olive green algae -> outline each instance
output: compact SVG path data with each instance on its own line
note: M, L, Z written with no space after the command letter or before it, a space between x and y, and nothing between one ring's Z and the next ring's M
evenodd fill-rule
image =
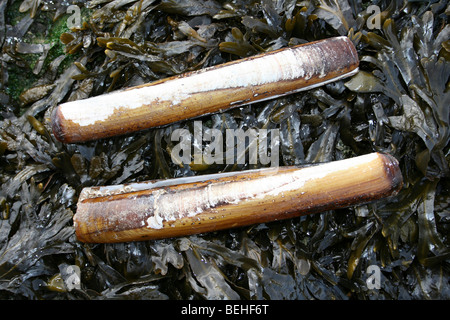
M368 23L370 2L347 0L281 1L115 0L60 2L40 0L15 1L0 3L0 25L5 31L0 37L0 211L0 299L274 299L366 300L389 299L449 299L449 211L449 114L450 96L448 84L450 72L448 6L447 1L377 1L380 13L375 27ZM399 160L405 183L403 190L396 196L369 204L282 221L176 239L114 244L83 244L77 241L72 223L78 197L83 187L107 185L257 168L263 165L248 163L248 148L244 150L245 163L201 165L174 163L169 155L177 143L171 140L171 133L180 127L190 131L194 143L208 149L208 141L195 141L193 120L129 135L74 145L63 145L53 137L49 121L51 112L58 103L85 98L288 46L341 35L348 36L356 46L361 61L359 73L351 78L301 93L199 118L206 127L220 129L280 129L280 165L300 165L343 159L376 151L389 153ZM80 7L82 25L78 28L67 28L69 4Z

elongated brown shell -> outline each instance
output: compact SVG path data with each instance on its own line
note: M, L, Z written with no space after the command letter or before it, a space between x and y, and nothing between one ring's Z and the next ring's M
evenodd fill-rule
M359 60L355 47L347 37L337 37L279 50L172 77L151 83L82 100L61 104L54 109L52 116L52 125L54 136L62 142L73 143L114 136L167 124L231 108L297 92L315 87L353 75L358 71Z
M182 236L284 219L306 214L345 207L379 199L396 193L402 187L402 176L395 158L386 154L373 153L365 156L301 168L295 167L270 168L232 173L207 175L161 181L153 181L125 185L84 188L80 196L74 222L76 233L79 240L85 242L113 242L134 241Z

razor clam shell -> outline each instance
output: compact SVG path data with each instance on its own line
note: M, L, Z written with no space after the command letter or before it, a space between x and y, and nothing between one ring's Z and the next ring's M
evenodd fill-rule
M395 194L402 187L402 176L396 159L389 155L374 153L367 155L313 166L268 168L224 174L202 176L111 187L101 187L85 188L83 193L93 195L80 197L74 222L78 240L86 242L111 242L134 241L174 237L266 222L368 202ZM101 194L99 190L103 192L117 192L112 195ZM136 190L125 190L127 186Z
M52 127L55 137L63 142L72 143L120 135L197 117L244 105L275 98L313 88L353 75L358 72L359 59L355 47L347 37L336 37L278 50L173 77L150 83L82 100L68 102L60 105L53 110L52 119Z

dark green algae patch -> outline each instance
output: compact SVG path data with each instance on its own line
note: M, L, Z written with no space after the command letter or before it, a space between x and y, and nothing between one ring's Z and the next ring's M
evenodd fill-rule
M450 248L449 171L449 78L450 72L448 6L446 1L390 1L360 2L351 0L285 1L154 1L113 0L60 2L28 0L22 1L2 1L0 5L0 184L0 299L339 299L449 299ZM288 46L340 35L349 36L356 46L361 61L359 73L353 77L305 92L197 119L207 127L220 129L280 129L280 165L298 165L337 160L377 151L390 153L399 160L405 184L399 195L375 203L260 225L175 239L117 244L82 244L75 238L72 221L79 193L85 187L258 168L248 163L231 165L184 165L171 162L170 154L175 145L170 136L176 128L188 128L195 140L193 120L130 135L80 144L61 145L52 135L49 120L51 112L58 103L85 98ZM67 29L69 4L81 9L81 26ZM374 16L366 10L372 3L381 8L377 26L366 23ZM373 267L380 269L380 286L373 285ZM195 141L206 149L208 142Z

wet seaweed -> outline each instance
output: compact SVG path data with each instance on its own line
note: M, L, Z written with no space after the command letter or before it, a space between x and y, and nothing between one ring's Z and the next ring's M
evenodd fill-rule
M446 299L450 298L449 277L449 96L448 83L450 72L448 5L446 1L376 1L381 11L375 18L366 9L373 3L349 0L279 1L196 1L114 0L61 2L8 0L0 3L0 184L0 299L425 299ZM227 129L279 129L280 165L299 165L337 160L375 151L388 152L399 160L405 182L403 190L395 197L369 204L276 222L176 239L114 244L81 244L73 233L72 218L80 191L84 187L248 169L264 166L249 162L249 145L235 156L245 162L205 164L172 162L171 154L176 142L171 140L171 133L178 128L188 129L196 148L213 151L213 141L196 141L194 121L187 121L120 137L78 144L61 145L52 135L49 122L50 113L58 103L85 98L288 46L345 34L355 43L361 60L360 72L352 78L290 96L201 117L203 129L218 129L224 136ZM66 23L72 16L66 9L72 4L78 6L82 15L81 25L69 28ZM380 268L380 284L374 288L370 271L373 266ZM369 19L379 19L379 27L371 27Z

